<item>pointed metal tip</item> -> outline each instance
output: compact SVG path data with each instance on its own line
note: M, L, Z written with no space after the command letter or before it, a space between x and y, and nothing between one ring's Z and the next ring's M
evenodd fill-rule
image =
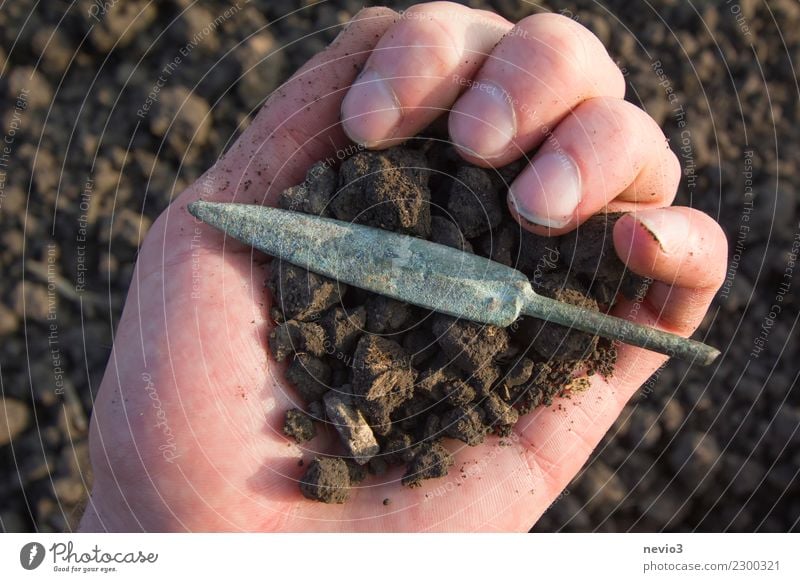
M227 231L229 225L227 219L230 212L230 207L235 205L197 200L187 205L188 212L196 218L204 223L223 231Z
M195 217L199 219L199 213L204 203L203 201L195 201L187 204L187 211Z
M196 218L205 222L209 215L209 211L215 205L206 201L201 200L197 200L187 205L187 211L191 214Z
M712 347L708 352L704 364L706 366L710 365L721 355L721 351L717 349Z

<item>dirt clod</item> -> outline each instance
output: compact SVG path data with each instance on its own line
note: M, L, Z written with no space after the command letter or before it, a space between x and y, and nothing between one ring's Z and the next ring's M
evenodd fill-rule
M282 192L279 199L279 207L284 209L322 216L328 215L330 200L336 191L338 178L337 174L329 165L319 161L311 167L307 173L305 181L301 184L290 188Z
M497 326L487 325L443 315L438 313L434 318L432 329L444 353L463 371L472 371L490 363L497 354L506 350L509 343L509 336L506 330Z
M448 436L460 440L469 445L474 446L483 442L487 429L483 422L483 410L474 406L460 406L451 410L444 415L441 421Z
M325 310L341 301L341 297L347 289L345 285L286 262L275 260L272 266L272 272L269 285L273 295L276 299L276 307L284 320L295 319L302 321L308 321L317 317Z
M300 482L300 490L305 497L327 503L343 503L348 499L351 482L349 469L347 464L343 459L332 457L317 457L309 465Z
M498 226L503 218L503 211L495 185L487 172L479 168L470 166L460 166L457 171L451 186L447 208L457 223L462 233L469 239L474 238Z
M341 502L346 496L341 486L332 493L328 483L357 483L369 473L381 475L391 466L406 466L405 485L418 486L423 480L445 475L453 460L440 441L448 437L474 447L484 442L488 434L510 437L521 414L587 387L586 380L574 378L578 370L610 375L616 357L613 345L593 336L525 317L507 329L435 313L356 288L350 289L300 268L276 261L270 283L275 299L277 326L270 336L270 346L278 361L290 360L286 377L305 401L310 417L333 425L341 443L343 466L334 464L330 457L321 458L308 469L303 494L329 502ZM573 248L559 238L537 237L521 229L504 204L502 180L488 171L459 162L458 155L433 142L420 148L402 147L377 152L361 151L344 160L338 170L322 163L313 166L303 183L282 193L279 204L307 213L322 214L424 238L522 269L538 292L596 310L615 301L609 285L623 286L629 278L607 254L592 278L587 278L596 251L579 244ZM602 240L596 220L586 228L593 241ZM571 270L563 258L567 248L580 268ZM428 181L436 192L433 205ZM324 484L309 490L311 482Z
M311 417L298 409L291 409L286 413L286 417L282 432L288 436L294 438L297 443L301 444L312 439L316 436L316 428Z
M431 241L440 244L454 248L469 253L473 253L473 247L453 221L446 217L434 216L431 220Z
M449 452L440 443L434 443L427 445L423 445L421 449L409 464L405 475L402 480L402 484L413 488L421 485L423 480L437 478L447 475L449 468L455 463Z
M581 359L591 355L597 345L598 337L591 334L541 320L536 318L524 317L518 322L517 338L526 344L532 345L539 356L549 359L562 360L570 360ZM597 302L575 289L554 290L551 296L555 299L594 311L600 311Z
M422 153L402 148L396 148L386 152L360 152L345 161L339 171L340 191L332 203L333 212L336 218L427 238L430 233L430 194L427 184L428 173L426 160Z
M296 355L286 372L286 379L294 385L300 395L306 402L310 402L321 399L328 389L331 376L331 370L328 364L323 360L307 354L302 353Z
M323 328L313 322L302 322L290 320L275 328L270 335L270 347L276 360L280 362L285 360L293 353L301 353L305 352L317 357L323 356L325 352L325 337Z

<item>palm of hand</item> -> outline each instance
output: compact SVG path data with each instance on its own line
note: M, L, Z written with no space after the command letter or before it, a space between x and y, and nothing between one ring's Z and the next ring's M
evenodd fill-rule
M300 447L281 433L285 410L301 403L268 353L270 295L262 286L270 267L243 248L223 249L219 235L197 225L203 234L187 246L185 234L173 241L167 231L165 244L146 244L141 251L135 280L115 343L110 370L96 403L92 453L108 460L95 465L105 490L114 491L118 507L131 507L126 528L153 530L245 530L250 531L341 530L526 529L532 524L531 509L541 512L561 487L562 477L575 463L560 468L561 447L582 460L589 451L580 441L564 444L562 435L580 409L544 410L530 415L517 424L517 432L501 446L495 436L475 449L453 441L449 446L458 460L448 476L414 489L400 486L401 468L352 488L350 501L343 506L325 505L302 498L296 482L304 471L297 462L327 448L334 435L326 432ZM189 216L180 216L181 228L195 236L195 224ZM162 222L156 225L148 242L160 240ZM114 467L114 476L102 472L105 466Z

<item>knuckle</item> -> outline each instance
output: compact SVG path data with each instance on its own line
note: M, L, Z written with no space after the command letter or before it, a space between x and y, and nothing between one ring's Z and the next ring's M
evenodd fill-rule
M596 97L589 99L578 106L575 112L584 126L595 130L600 140L608 140L620 135L627 136L623 143L633 146L637 150L643 134L640 112L641 110L629 103L617 98Z
M398 13L388 7L378 6L372 7L365 7L359 10L350 21L355 21L367 19L380 18L386 18L390 17L394 18L398 17Z
M554 61L563 61L583 72L589 64L588 59L587 44L593 36L591 32L581 25L562 15L549 13L529 16L519 22L517 26L519 38L532 42L535 49L549 52Z
M447 18L447 11L443 11L441 5L450 3L430 3L411 7L393 27L387 36L389 41L382 52L386 61L394 61L397 68L406 70L410 73L418 72L434 74L456 68L462 59L464 36L460 31L462 26L461 19Z
M554 72L562 78L571 81L590 85L592 94L609 94L615 97L624 97L626 83L623 73L612 60L599 38L586 27L572 19L560 14L547 13L529 16L519 22L514 33L528 43L531 50L546 52Z

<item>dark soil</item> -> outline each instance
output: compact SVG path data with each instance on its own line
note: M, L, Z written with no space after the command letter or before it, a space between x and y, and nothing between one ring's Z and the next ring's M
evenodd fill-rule
M280 362L292 357L286 376L316 418L320 400L324 401L325 421L333 425L341 438L344 459L362 466L379 457L385 465L406 465L405 484L415 486L427 479L445 475L453 461L439 442L448 437L474 447L482 443L488 433L509 436L520 415L574 388L574 373L585 368L610 374L617 354L611 343L591 335L524 317L507 329L438 314L361 290L353 289L276 260L269 289L276 295L276 327L270 338L273 353ZM333 178L319 164L312 167L305 182L288 190L280 199L291 200L294 209L318 208L320 214L357 222L405 234L431 238L431 222L444 226L442 239L457 248L475 252L524 270L540 293L596 311L613 305L619 290L635 288L621 261L605 243L619 214L599 216L588 222L585 243L572 235L519 245L540 237L522 231L502 202L505 189L500 174L459 162L447 142L425 136L383 152L360 152L342 162L338 172L338 188L332 188ZM306 496L339 503L342 497L310 493L306 485L323 474L319 465L311 464L301 482ZM432 205L429 176L440 176L439 187L447 193L443 205ZM548 246L569 249L548 257L530 255ZM514 168L503 168L505 179L513 179ZM323 200L318 176L326 175ZM297 412L292 410L286 426L296 422ZM442 176L449 176L449 185L441 184Z
M202 30L234 4L229 0L118 1L102 18L91 18L93 2L6 2L0 8L0 62L5 65L1 77L3 136L11 139L10 163L0 167L0 532L73 531L79 518L92 472L88 463L88 416L109 356L142 237L168 203L196 179L226 150L255 114L258 104L312 55L323 49L364 2L335 0L298 8L297 2L253 0L209 35ZM800 100L795 86L800 51L800 7L794 0L692 3L658 0L631 11L631 2L468 0L469 5L495 10L513 22L543 9L573 17L596 33L625 73L628 100L644 108L664 129L685 173L676 204L699 207L720 222L730 241L729 275L698 334L726 354L712 370L673 361L644 385L583 469L536 524L536 531L785 531L799 528L800 394L797 385L796 268L791 289L757 358L752 347L783 281L788 260L797 233L797 207L800 198ZM504 403L524 395L520 410L552 399L552 388L564 371L538 359L527 374L525 364L511 375L505 362ZM454 246L473 244L484 255L486 240L459 241L454 218L436 214L447 200L438 200L440 177L429 176L433 203L444 202L431 217L431 239ZM47 300L47 265L53 266L64 395L55 394ZM441 350L429 330L406 331L400 342L422 374ZM562 252L547 241L518 232L524 248L536 249L510 260L545 276L549 259ZM136 115L168 63L199 33L200 43L169 77L145 120ZM426 400L415 398L401 405L396 416L426 409ZM365 329L347 301L358 294L348 289L343 308L359 331ZM85 216L84 262L79 263L77 234ZM381 473L387 466L380 455L367 464L370 473ZM15 134L11 135L16 103L24 90L28 107L16 113ZM425 435L439 435L436 415L429 415ZM316 418L325 418L321 400L308 405ZM180 95L193 95L177 112L172 105ZM335 317L341 334L347 327L342 313ZM408 7L409 2L388 2L395 10ZM320 211L318 202L302 208L306 212ZM482 373L484 383L496 370L487 367Z
M348 499L351 480L347 463L343 459L326 457L317 457L311 462L300 483L300 489L304 496L327 503L343 503Z
M313 439L316 435L316 428L311 417L298 409L287 410L283 431L287 436L291 437L298 443L303 443Z

